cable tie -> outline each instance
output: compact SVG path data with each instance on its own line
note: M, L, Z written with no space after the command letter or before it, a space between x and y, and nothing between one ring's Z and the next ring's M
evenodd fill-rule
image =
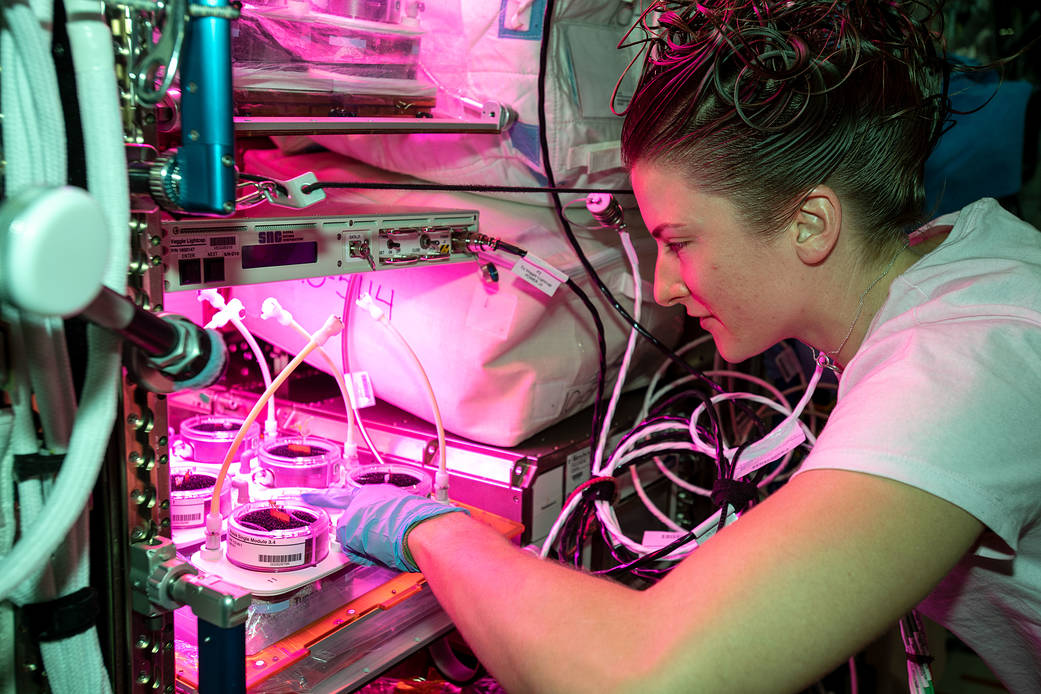
M50 455L36 453L32 454L15 454L13 469L16 481L20 482L38 478L52 476L57 474L64 460L64 455Z
M732 507L737 511L741 511L751 502L758 498L758 489L755 483L747 481L722 478L714 482L710 496L712 503L717 507L722 509L726 504Z
M577 494L586 494L591 488L593 491L592 495L595 500L605 501L612 503L616 500L618 492L617 480L613 477L609 476L601 476L592 478L584 482L575 489L569 497L568 502Z
M22 608L22 624L37 641L57 641L66 639L86 631L96 625L100 610L97 593L94 588L87 586L70 594L47 601L25 604Z

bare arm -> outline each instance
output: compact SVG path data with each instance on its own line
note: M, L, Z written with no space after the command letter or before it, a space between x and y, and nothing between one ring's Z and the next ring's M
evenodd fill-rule
M450 514L418 525L409 536L409 548L438 598L485 666L512 692L601 692L650 691L749 692L798 690L858 650L919 601L975 542L983 526L965 511L927 493L893 481L853 472L818 469L802 474L693 553L659 583L643 593L523 554L489 529L461 514Z

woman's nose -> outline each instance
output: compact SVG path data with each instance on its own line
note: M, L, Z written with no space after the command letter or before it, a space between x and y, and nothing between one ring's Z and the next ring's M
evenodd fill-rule
M655 265L653 293L655 302L663 306L669 306L680 302L689 292L676 265L667 258L659 251Z

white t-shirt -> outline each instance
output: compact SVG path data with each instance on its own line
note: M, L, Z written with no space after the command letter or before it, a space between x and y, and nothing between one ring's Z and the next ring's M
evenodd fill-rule
M813 450L799 471L821 468L856 470L900 481L954 503L980 520L987 528L977 549L966 556L919 606L920 612L941 623L973 649L1013 693L1041 693L1041 232L1006 212L993 199L983 199L933 223L954 225L944 242L893 281L887 301L874 319L864 342L841 376L837 404Z

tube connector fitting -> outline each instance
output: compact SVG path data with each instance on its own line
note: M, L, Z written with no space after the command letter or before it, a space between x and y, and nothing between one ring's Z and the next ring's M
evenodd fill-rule
M221 548L220 541L222 529L222 518L219 512L211 512L206 515L205 524L205 541L200 553L201 557L208 561L218 561L221 557Z
M335 315L330 315L326 320L322 327L311 336L311 341L319 347L323 346L330 338L342 332L343 328L343 324L340 318Z
M374 320L380 321L385 320L385 312L374 302L372 298L367 292L362 292L356 303L360 308L367 311Z
M262 303L260 315L262 319L267 320L274 318L278 323L284 326L290 326L294 320L292 314L280 304L278 300L274 297L268 297Z
M223 327L230 322L241 321L245 314L244 306L238 298L234 298L218 310L205 327L208 329L218 329ZM213 304L216 308L218 304Z
M435 475L433 489L435 500L442 503L449 503L449 498L448 490L449 486L449 475L445 470L438 469Z
M226 306L226 302L224 298L217 289L210 288L199 290L197 297L198 302L207 302L214 308L218 310L222 309Z

